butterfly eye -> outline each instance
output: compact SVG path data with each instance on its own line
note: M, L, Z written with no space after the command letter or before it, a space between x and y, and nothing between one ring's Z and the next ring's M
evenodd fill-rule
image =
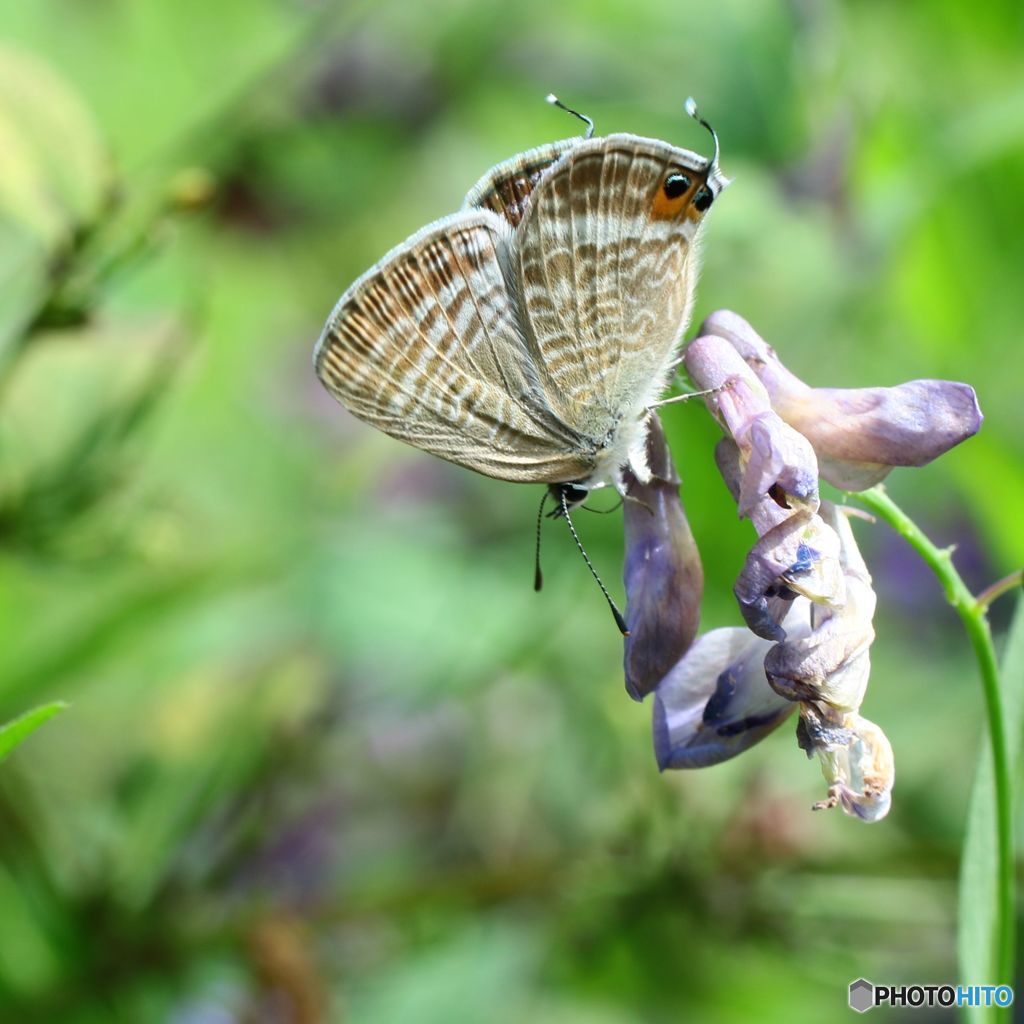
M693 200L693 204L698 211L702 212L708 209L714 200L714 195L708 187L705 185L700 187L695 194Z
M663 186L664 195L669 199L675 199L684 194L690 187L691 183L689 178L685 175L678 173L671 173L666 179Z
M570 506L576 505L586 500L589 495L589 491L572 483L561 486L561 488L565 495Z

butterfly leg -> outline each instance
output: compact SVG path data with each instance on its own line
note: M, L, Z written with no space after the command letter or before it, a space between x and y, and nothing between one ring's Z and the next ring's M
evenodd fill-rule
M725 385L720 385L712 388L690 392L660 400L647 407L651 410L672 404L680 403L696 397L702 397L715 394L721 391Z

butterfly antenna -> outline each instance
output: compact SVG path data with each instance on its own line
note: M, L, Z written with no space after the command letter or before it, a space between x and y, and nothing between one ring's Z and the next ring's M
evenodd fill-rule
M541 591L543 584L543 577L541 567L541 546L542 526L544 510L549 493L545 489L538 511L536 529L535 560L535 569L534 590L537 592Z
M549 104L553 105L575 117L587 125L587 129L585 133L584 138L588 140L593 136L595 128L593 120L587 116L569 107L563 103L553 94L548 94L546 100Z
M720 149L719 140L716 132L712 127L699 113L696 102L693 97L688 97L685 102L684 106L687 114L697 121L708 130L713 139L714 145L714 152L710 166L712 168L718 168Z
M599 576L589 558L580 540L570 517L566 494L564 489L559 489L559 496L562 514L566 521L575 542L587 566L602 592L611 610L617 626L623 636L629 636L630 632L622 615Z

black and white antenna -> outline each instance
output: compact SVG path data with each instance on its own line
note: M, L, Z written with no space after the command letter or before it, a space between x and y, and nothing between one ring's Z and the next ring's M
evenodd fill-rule
M559 108L575 117L587 125L587 129L585 133L584 138L589 140L593 136L595 128L593 120L587 116L569 107L563 103L552 92L546 96L546 102Z

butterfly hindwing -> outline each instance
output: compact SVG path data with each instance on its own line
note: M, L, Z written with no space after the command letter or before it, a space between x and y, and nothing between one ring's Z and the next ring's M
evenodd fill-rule
M325 326L314 355L315 370L327 387L353 414L394 437L485 474L507 480L547 482L585 478L590 466L577 434L560 422L542 402L540 386L501 264L509 261L510 227L496 214L481 209L458 213L425 228L389 254L343 295Z
M582 142L579 137L552 143L527 151L497 165L487 172L466 196L463 205L463 209L474 208L489 209L501 216L513 228L517 227L525 215L531 195L545 172L565 154Z

